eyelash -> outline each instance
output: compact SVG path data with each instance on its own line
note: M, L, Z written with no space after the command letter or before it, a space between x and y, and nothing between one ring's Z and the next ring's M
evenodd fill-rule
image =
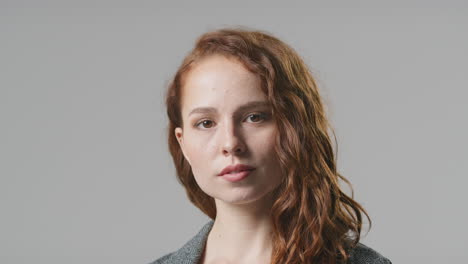
M267 115L263 113L250 113L246 118L246 119L252 116L259 116L261 119L261 121L257 122L251 122L254 123L260 123L266 120L267 119ZM203 119L195 124L194 127L198 128L201 124L206 121L209 121L214 122L208 119ZM201 128L204 129L209 129L207 128Z

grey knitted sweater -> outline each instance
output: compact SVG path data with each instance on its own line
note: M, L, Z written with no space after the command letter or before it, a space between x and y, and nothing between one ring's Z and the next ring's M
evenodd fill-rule
M150 263L151 264L197 264L201 257L204 249L206 240L211 229L215 221L211 220L205 224L197 234L187 242L178 250L163 256ZM357 247L352 250L348 263L351 264L393 264L390 260L374 250L360 243L358 243Z

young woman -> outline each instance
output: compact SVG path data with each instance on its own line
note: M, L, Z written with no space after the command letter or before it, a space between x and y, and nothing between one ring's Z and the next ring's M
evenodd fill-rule
M160 257L152 264L187 263L195 264L248 263L301 264L308 263L392 263L388 259L372 249L359 242L362 223L362 212L371 221L365 209L340 189L339 180L348 181L337 172L334 152L328 131L330 127L316 83L306 65L296 52L285 43L271 35L263 32L236 28L226 28L203 34L197 41L195 47L185 59L168 87L166 101L169 120L168 137L169 148L176 168L178 180L184 187L191 202L212 219L202 227L198 233L178 250Z

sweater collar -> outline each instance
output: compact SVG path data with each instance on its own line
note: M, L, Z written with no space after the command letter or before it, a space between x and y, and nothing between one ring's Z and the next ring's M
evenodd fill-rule
M214 220L211 220L205 224L198 232L198 233L187 242L178 250L174 252L171 259L179 261L176 263L191 264L198 264L199 261L203 253L208 235L214 223Z

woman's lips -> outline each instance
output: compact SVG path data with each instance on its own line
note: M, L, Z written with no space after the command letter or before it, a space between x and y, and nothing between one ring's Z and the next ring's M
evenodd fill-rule
M239 172L247 170L252 170L256 168L248 165L242 164L236 164L234 165L230 165L224 168L218 175L218 176L222 176L225 174L233 172Z
M221 177L226 180L232 182L237 182L242 180L249 176L249 175L254 169L252 170L244 170L239 172L227 173L222 175Z

